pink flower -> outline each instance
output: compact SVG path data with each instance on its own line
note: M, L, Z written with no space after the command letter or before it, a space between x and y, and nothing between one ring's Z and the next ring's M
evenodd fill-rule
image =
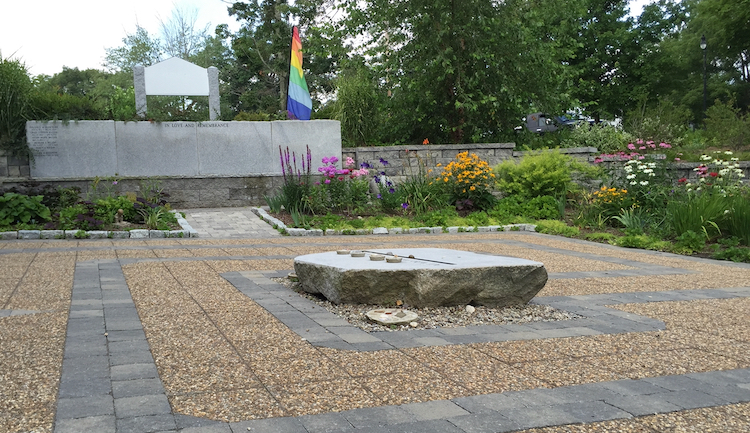
M353 158L349 157L347 157L346 160L346 165L349 166L350 166L354 165L354 161Z
M646 148L645 146L641 146L637 149L641 150L645 150Z
M645 142L641 139L638 139L636 142L636 144L641 145Z
M674 159L675 161L679 161L682 160L678 157L675 157Z
M659 145L659 147L667 149L673 147L669 144L664 142L661 142Z
M653 143L649 144L649 147L653 149L655 149L656 145L652 142Z
M329 179L325 179L324 182L326 184L330 184L331 180Z
M597 157L594 159L594 163L598 163L596 164L603 162L603 159L599 157Z
M632 143L630 143L627 145L628 149L633 150L635 150L635 145Z

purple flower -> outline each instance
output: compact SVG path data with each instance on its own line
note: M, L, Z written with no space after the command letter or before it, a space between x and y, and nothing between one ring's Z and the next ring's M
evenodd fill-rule
M382 198L381 194L377 194L377 198L380 199Z
M402 203L402 207L404 210L408 208L410 206L406 203Z
M362 162L360 165L361 169L362 168L368 169L372 167L371 166L370 164L366 162Z
M327 157L323 157L322 159L322 163L324 164L328 164L330 161L331 160Z
M383 166L387 166L388 165L388 161L383 159L382 156L379 160L380 162Z
M390 188L389 191L389 193L393 194L394 192L395 194L395 190L394 188Z
M325 179L324 182L326 184L330 184L331 180L329 179Z
M381 180L379 176L374 176L374 179L376 183L380 184L381 182Z

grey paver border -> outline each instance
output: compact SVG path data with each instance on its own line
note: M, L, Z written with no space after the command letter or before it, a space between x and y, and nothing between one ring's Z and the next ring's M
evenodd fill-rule
M180 431L200 433L262 431L299 433L365 431L393 432L448 431L459 432L482 431L484 427L499 432L571 423L581 423L750 401L750 368L597 383L549 389L539 389L492 394L405 405L356 409L344 412L226 423L172 413L121 268L122 264L149 259L79 261L76 265L54 431L58 433L85 431ZM660 321L605 307L622 303L750 297L750 287L662 292L648 292L538 298L534 301L581 314L585 318L572 321L418 331L373 333L353 332L339 321L328 322L319 309L314 314L304 298L288 296L289 290L268 278L285 276L288 271L228 273L222 274L241 291L256 297L259 304L296 323L292 329L299 333L312 323L321 327L304 331L311 344L350 350L375 350L431 344L462 344L502 337L502 340L553 338L609 332L638 332L664 328ZM316 318L329 326L318 325ZM282 304L278 296L286 296Z

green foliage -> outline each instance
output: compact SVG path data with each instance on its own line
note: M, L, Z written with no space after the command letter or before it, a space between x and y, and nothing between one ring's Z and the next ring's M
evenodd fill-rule
M458 218L458 214L455 208L449 207L444 208L423 213L415 217L415 220L425 226L432 227L446 227L452 225L452 222Z
M495 167L495 172L498 183L498 188L506 194L517 195L530 198L543 195L558 196L564 196L567 191L574 188L573 175L577 172L585 175L591 173L595 173L595 169L589 166L557 151L547 151L527 153L518 164L511 160L507 160Z
M585 239L590 241L599 242L612 243L618 237L613 234L604 232L596 232L594 233L590 233L585 236Z
M576 227L568 226L565 222L558 220L541 220L536 222L536 232L554 235L559 235L567 237L572 237L580 235L580 230Z
M606 1L590 0L583 2L583 10L576 10L580 26L578 30L578 43L575 50L575 54L570 61L570 67L574 75L571 88L572 96L582 102L587 113L596 119L613 117L622 114L622 104L630 98L632 90L630 85L631 76L629 68L638 52L634 32L631 31L632 19L628 17L628 2L623 0ZM562 7L572 7L567 4Z
M150 36L146 29L136 24L136 31L125 36L122 40L123 46L115 48L110 48L106 49L104 65L108 70L118 71L120 70L130 72L135 65L149 66L160 61L163 51L161 43L158 38Z
M25 121L30 119L33 110L32 103L33 86L25 66L20 61L2 57L0 52L0 150L4 150L17 157L29 157L30 152L25 141Z
M737 194L727 198L727 211L724 216L725 235L737 237L742 245L750 246L750 191L745 190L743 194Z
M273 196L264 195L263 197L269 207L269 210L273 213L277 214L281 212L281 209L284 204L284 197L279 195Z
M674 251L683 254L690 254L701 251L705 248L706 242L706 236L702 233L697 233L691 230L688 230L677 237L674 247Z
M125 89L119 87L115 87L109 101L109 111L112 119L118 121L125 121L137 119L136 112L134 87L132 86Z
M280 158L284 180L281 190L275 199L282 202L285 209L290 212L294 210L298 212L307 212L311 210L308 200L311 189L311 154L308 146L306 157L302 158L302 169L298 168L295 153L289 151L288 147L283 151L279 145Z
M664 142L679 145L687 130L687 125L691 115L690 111L684 107L676 106L671 100L662 100L649 106L643 98L639 107L627 113L626 118L626 131L635 137L645 140L650 140L657 143Z
M49 208L42 204L43 196L28 196L9 192L0 197L0 226L8 226L21 223L26 224L39 224L49 220L51 216Z
M431 209L438 209L447 205L448 199L445 195L441 185L429 176L432 169L427 167L433 165L418 155L413 157L409 152L407 160L408 160L409 173L406 178L396 187L404 201L402 204L402 208L417 215L421 215Z
M528 199L518 195L511 195L500 200L487 214L493 218L501 222L513 222L517 221L517 217L521 216L531 220L555 219L561 217L557 205L557 199L551 196L539 196Z
M119 210L123 210L123 221L135 222L137 219L137 213L134 207L134 203L124 196L119 196L115 197L109 197L97 200L95 201L96 208L93 216L107 224L115 223L115 217Z
M86 200L93 201L102 198L115 198L119 193L119 178L117 174L114 176L110 176L103 178L96 176L92 181L86 194Z
M342 134L342 143L344 147L355 146L364 146L376 139L376 133L380 125L379 113L378 109L380 104L377 87L368 70L361 68L351 71L345 71L335 80L336 90L336 100L333 106L333 118L340 121Z
M678 237L689 231L701 234L707 239L720 235L719 225L729 204L727 198L720 194L700 193L692 193L669 201L666 206L667 223Z
M623 148L629 143L634 141L634 137L621 129L610 125L593 125L583 124L573 129L561 143L561 147L571 148L578 147L595 147L600 153L613 153Z
M613 244L622 247L655 250L660 250L669 249L671 244L660 240L660 239L644 234L631 234L618 238L613 241Z
M724 249L718 250L712 255L712 258L722 260L730 260L734 262L745 262L750 263L750 248L734 246L730 246Z
M642 234L643 232L646 221L643 219L642 214L638 209L634 208L622 209L619 215L613 217L613 219L621 223L627 234Z
M426 137L438 143L490 142L512 131L520 117L527 113L529 100L556 113L569 104L570 96L564 89L567 75L564 63L571 57L577 33L574 17L579 11L576 2L561 8L558 2L544 0L532 3L524 0L493 2L482 0L466 0L459 3L446 0L413 0L400 2L396 8L390 0L370 0L363 2L343 1L345 19L343 23L344 37L352 39L376 61L373 68L382 93L389 96L384 103L386 130L382 141L419 143Z
M713 140L715 145L721 147L729 147L733 149L738 149L746 145L750 144L750 113L742 114L739 108L734 107L733 99L726 103L717 100L713 106L707 109L705 122L708 135Z

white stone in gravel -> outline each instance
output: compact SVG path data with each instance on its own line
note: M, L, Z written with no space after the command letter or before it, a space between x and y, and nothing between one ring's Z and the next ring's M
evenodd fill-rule
M474 313L476 309L471 305L467 305L465 308L466 312L470 314Z
M388 326L389 325L396 325L409 323L415 321L418 317L416 313L402 309L385 308L383 309L370 310L365 314L369 319L381 324Z

